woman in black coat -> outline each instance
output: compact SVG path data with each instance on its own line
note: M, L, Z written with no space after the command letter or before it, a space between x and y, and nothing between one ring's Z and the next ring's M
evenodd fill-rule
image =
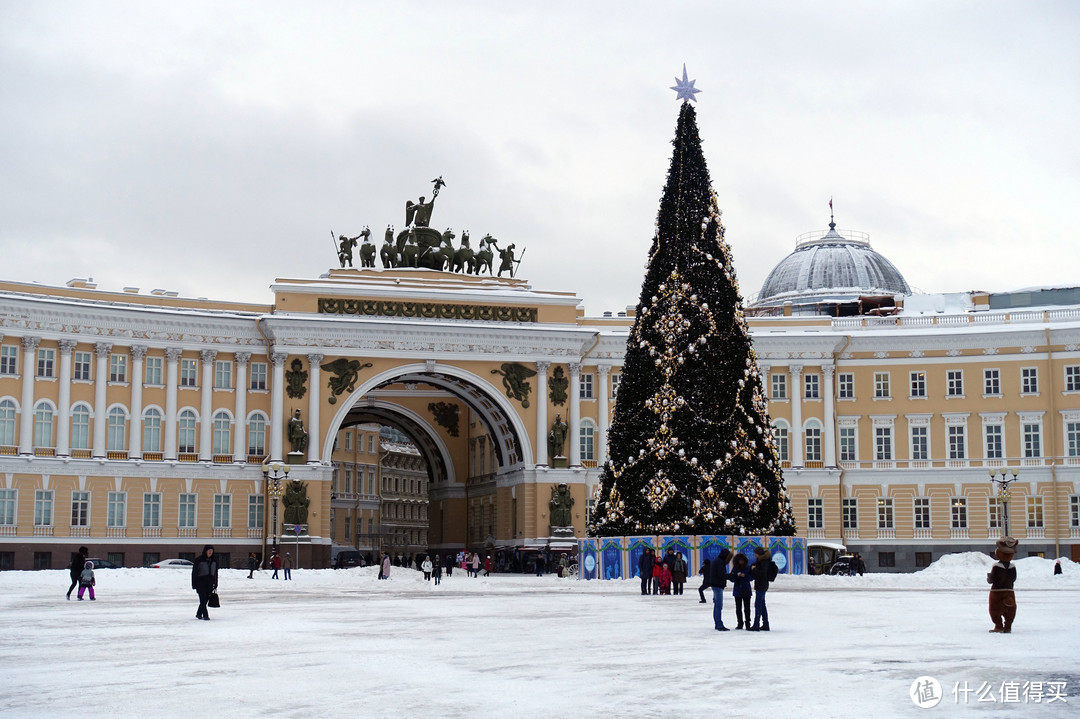
M214 553L214 547L210 545L205 545L202 553L194 562L192 572L192 587L198 594L200 602L196 617L198 619L208 620L207 603L211 594L216 591L218 580L218 565Z
M70 600L71 593L79 583L81 574L83 570L85 562L87 559L88 550L85 546L81 546L77 554L73 554L69 568L71 583L67 592L67 599Z

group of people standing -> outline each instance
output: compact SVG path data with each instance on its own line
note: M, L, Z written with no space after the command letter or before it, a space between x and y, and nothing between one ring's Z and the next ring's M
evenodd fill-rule
M688 565L681 552L677 552L669 547L663 558L658 558L652 548L647 548L639 559L638 566L641 582L641 595L655 594L672 595L681 595L688 575Z

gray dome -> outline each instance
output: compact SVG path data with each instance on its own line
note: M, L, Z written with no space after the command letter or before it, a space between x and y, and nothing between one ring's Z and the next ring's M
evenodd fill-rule
M829 231L821 236L820 231L801 235L796 241L796 250L780 262L768 275L754 305L774 305L789 301L797 302L852 299L862 295L882 295L911 294L910 286L891 262L871 248L868 234L851 231L838 232L831 222Z

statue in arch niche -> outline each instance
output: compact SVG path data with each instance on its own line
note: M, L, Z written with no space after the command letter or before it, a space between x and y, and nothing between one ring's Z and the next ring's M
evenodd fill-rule
M284 521L285 525L307 524L310 501L306 489L306 484L299 480L292 480L287 485L283 499L284 509Z
M308 434L304 426L299 408L294 413L293 417L289 419L287 429L287 437L291 447L292 453L301 454L306 451L308 444Z
M551 498L549 502L550 514L550 527L552 536L566 536L569 529L569 536L573 536L572 508L575 503L567 484L561 483L552 488Z

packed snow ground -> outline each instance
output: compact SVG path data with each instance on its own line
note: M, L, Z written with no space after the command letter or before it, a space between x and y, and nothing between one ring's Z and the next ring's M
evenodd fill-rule
M1051 560L1030 557L1017 561L1018 612L1013 635L988 634L986 571L993 560L975 553L949 556L916 574L868 574L862 577L779 577L768 594L771 633L714 632L710 605L700 605L694 581L683 596L640 596L637 580L608 582L511 575L471 578L459 570L436 587L414 571L394 568L390 581L377 581L375 569L294 570L292 582L270 579L270 572L223 571L219 588L222 604L206 623L194 619L197 601L185 570L136 569L98 570L98 601L65 601L67 571L0 572L0 715L14 717L102 716L115 717L510 717L524 719L536 717L849 717L966 716L989 710L1007 717L1072 717L1080 707L1080 566L1063 559L1065 574L1055 577ZM999 695L1002 682L1065 682L1066 701L1025 697L1005 705ZM917 708L908 694L914 679L926 675L940 681L945 698L932 710ZM952 692L965 682L973 690L990 684L994 703ZM730 587L725 597L725 622L735 626Z

